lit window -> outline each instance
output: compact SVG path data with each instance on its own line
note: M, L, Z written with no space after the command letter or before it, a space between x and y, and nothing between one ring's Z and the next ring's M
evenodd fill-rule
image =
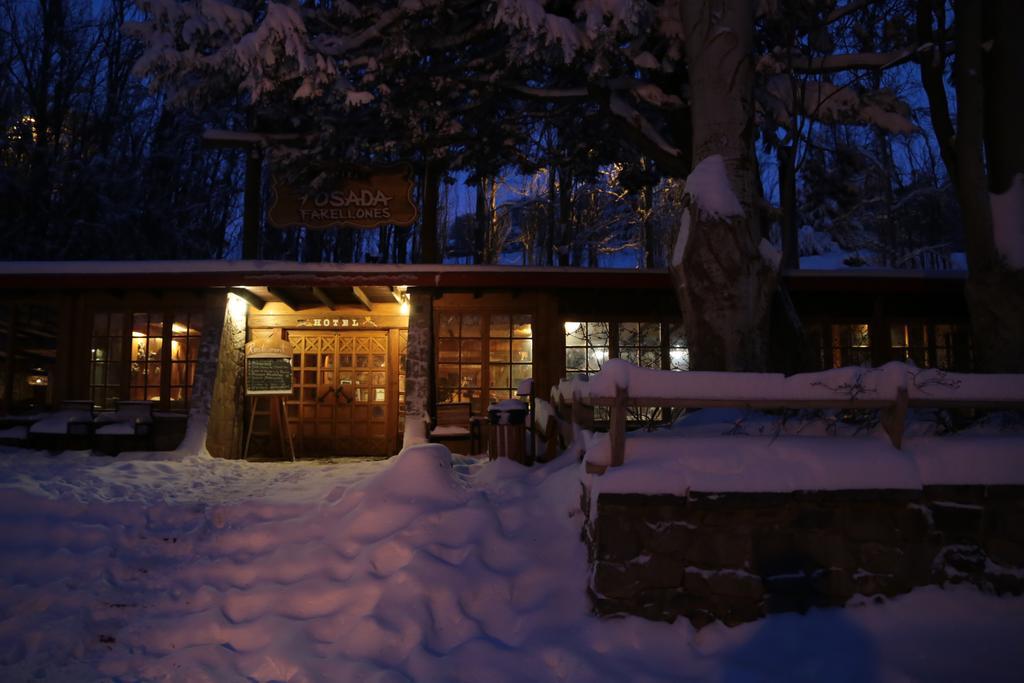
M170 401L172 406L186 406L190 400L199 353L200 337L202 326L202 314L198 313L187 314L175 314L172 326L170 388Z
M567 376L582 375L589 375L598 372L604 363L610 356L609 322L579 322L571 321L564 324L565 338L565 369Z
M442 312L437 316L436 381L438 403L471 403L473 413L480 414L486 409L486 404L513 397L521 382L532 377L533 368L532 317L525 314L491 314Z
M202 318L200 313L177 313L170 317L160 312L102 312L94 314L90 356L90 391L93 402L100 407L112 407L116 400L146 400L161 402L172 408L185 408L189 403L198 360Z
M669 341L669 369L675 371L688 371L690 368L690 356L684 328L682 324L674 324L670 326Z
M661 369L661 327L660 323L619 322L619 357L631 363L640 367L655 369Z

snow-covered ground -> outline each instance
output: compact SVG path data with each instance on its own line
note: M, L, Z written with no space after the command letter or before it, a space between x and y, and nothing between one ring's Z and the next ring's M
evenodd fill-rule
M997 598L970 587L922 589L880 605L863 598L847 609L780 615L731 629L716 623L696 633L686 621L668 625L631 618L601 620L589 614L585 549L580 540L580 466L568 457L530 470L505 460L490 463L449 455L441 446L420 446L384 462L251 464L195 456L103 458L73 453L52 456L20 450L0 450L0 680L91 681L552 681L809 680L813 681L1018 680L1024 664L1024 598Z

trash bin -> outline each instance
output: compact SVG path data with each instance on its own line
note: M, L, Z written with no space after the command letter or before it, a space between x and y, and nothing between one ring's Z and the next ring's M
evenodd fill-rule
M488 451L489 459L493 460L499 457L503 457L511 459L522 464L527 464L526 437L526 418L528 411L528 406L524 402L513 399L507 399L492 405L488 409Z

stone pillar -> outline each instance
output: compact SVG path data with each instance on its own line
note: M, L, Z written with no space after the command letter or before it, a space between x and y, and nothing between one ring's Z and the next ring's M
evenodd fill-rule
M209 417L206 446L211 456L232 459L241 458L241 445L244 423L244 348L246 336L247 304L239 298L231 295L218 294L208 303L201 348L201 354L193 395L198 394L200 373L205 374L203 387L206 413ZM197 406L201 401L194 399Z
M426 441L425 424L429 414L433 339L433 294L430 290L415 289L410 291L410 312L408 332L406 379L406 421L404 432L403 448Z

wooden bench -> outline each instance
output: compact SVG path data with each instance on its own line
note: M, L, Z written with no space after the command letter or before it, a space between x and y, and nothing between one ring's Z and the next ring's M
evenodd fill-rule
M94 419L94 447L97 452L111 455L130 450L152 450L153 419L153 401L117 401L114 411L101 413Z
M65 450L86 450L92 447L94 407L92 401L86 400L64 400L56 412L42 416L28 427L27 444L29 448L58 452Z
M432 443L451 442L468 442L470 454L475 454L479 452L481 439L479 420L473 419L471 404L467 403L437 404L433 428L428 429L428 441Z

